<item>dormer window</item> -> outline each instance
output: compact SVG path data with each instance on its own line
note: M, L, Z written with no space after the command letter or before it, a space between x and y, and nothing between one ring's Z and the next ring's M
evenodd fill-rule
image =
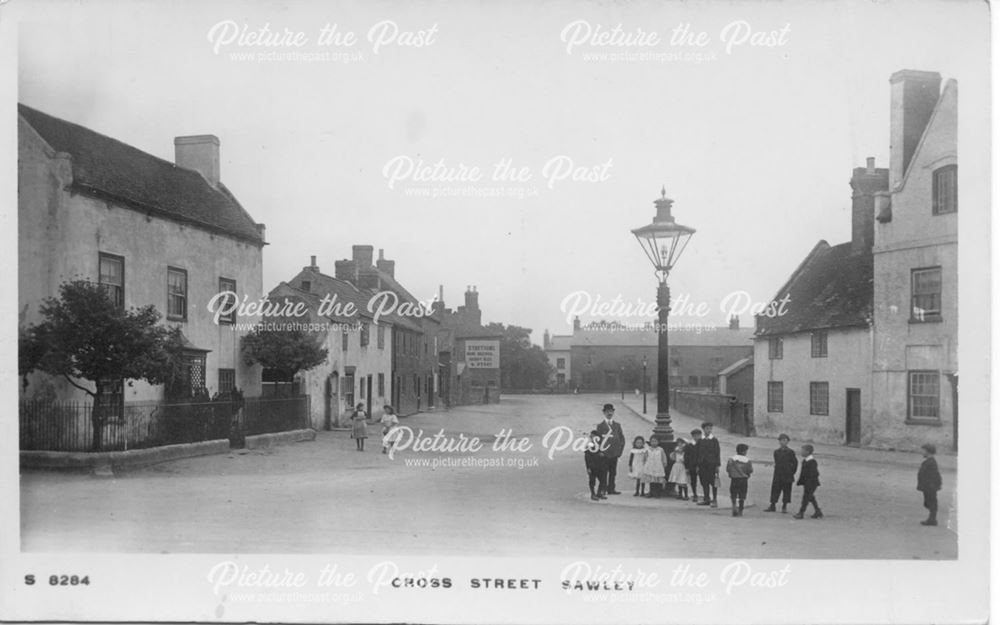
M948 165L933 171L933 185L932 214L937 215L957 212L957 165Z

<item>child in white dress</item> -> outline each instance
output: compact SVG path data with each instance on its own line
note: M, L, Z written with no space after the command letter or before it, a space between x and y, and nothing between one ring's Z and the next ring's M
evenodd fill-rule
M649 486L648 493L644 496L649 498L656 497L660 497L662 490L666 483L666 478L667 456L655 437L651 437L647 442L647 454L646 461L640 474L640 479L642 483Z
M629 460L629 470L628 474L630 478L635 479L635 491L634 496L645 496L645 487L640 478L648 453L643 436L636 436L633 442L633 447L630 451Z
M670 455L670 459L673 463L667 483L676 485L676 499L689 500L688 491L689 475L684 463L685 450L687 446L687 442L682 438L678 440L675 450Z

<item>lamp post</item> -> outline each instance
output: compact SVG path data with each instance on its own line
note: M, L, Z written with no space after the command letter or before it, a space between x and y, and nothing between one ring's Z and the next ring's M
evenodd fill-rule
M620 385L621 400L624 401L624 365L620 366L619 387Z
M643 386L643 414L647 414L647 391L648 387L647 364L647 359L645 355L643 357L643 380L642 378Z
M657 389L657 410L653 435L668 454L675 448L674 433L669 412L669 348L667 328L670 305L670 296L667 278L695 230L677 223L671 213L673 200L666 197L665 186L661 191L661 197L654 201L656 213L651 223L631 231L652 263L658 279L657 298L658 312Z

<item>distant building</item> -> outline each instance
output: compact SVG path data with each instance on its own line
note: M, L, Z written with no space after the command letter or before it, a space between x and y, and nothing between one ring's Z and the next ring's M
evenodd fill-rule
M573 335L556 335L550 336L547 329L543 336L543 348L553 369L550 384L557 391L566 391L572 378L571 357Z
M658 344L658 335L651 325L639 327L613 322L597 322L582 327L576 321L573 336L568 340L570 355L569 359L570 387L582 391L602 391L611 392L641 390L645 387L650 391L656 391ZM729 365L752 354L753 330L739 328L738 319L733 319L728 327L679 327L669 329L670 384L672 388L692 388L715 390L718 382L718 373ZM554 350L550 355L551 360L556 352L565 350ZM643 379L643 362L647 376Z
M436 319L440 321L438 345L439 376L442 381L441 395L447 406L475 404L498 403L502 389L502 381L500 365L500 341L503 333L482 325L482 314L479 304L477 287L468 286L464 295L464 304L453 310L445 308L443 286L434 305Z
M39 306L46 297L56 297L61 283L80 278L103 284L111 298L122 307L156 306L166 324L180 327L187 346L185 378L170 388L120 380L103 400L111 407L133 401L187 398L203 389L212 394L238 387L248 396L260 395L260 367L245 365L240 354L241 323L256 321L229 314L216 323L207 305L214 296L229 290L254 302L262 297L262 252L265 226L255 222L220 180L219 139L210 135L175 137L175 162L166 161L97 132L19 104L18 109L18 269L19 326L40 322ZM29 398L82 399L84 393L61 379L35 373L22 393Z
M733 396L737 402L745 407L748 424L753 422L754 391L754 361L752 356L739 360L719 372L718 378L717 393Z

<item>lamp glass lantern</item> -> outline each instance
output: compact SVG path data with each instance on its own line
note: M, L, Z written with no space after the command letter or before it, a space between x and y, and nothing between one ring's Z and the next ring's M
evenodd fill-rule
M677 223L671 213L673 200L666 197L665 188L661 190L661 198L654 201L657 211L651 223L631 231L653 265L661 283L666 281L667 276L683 252L695 230L689 227Z

